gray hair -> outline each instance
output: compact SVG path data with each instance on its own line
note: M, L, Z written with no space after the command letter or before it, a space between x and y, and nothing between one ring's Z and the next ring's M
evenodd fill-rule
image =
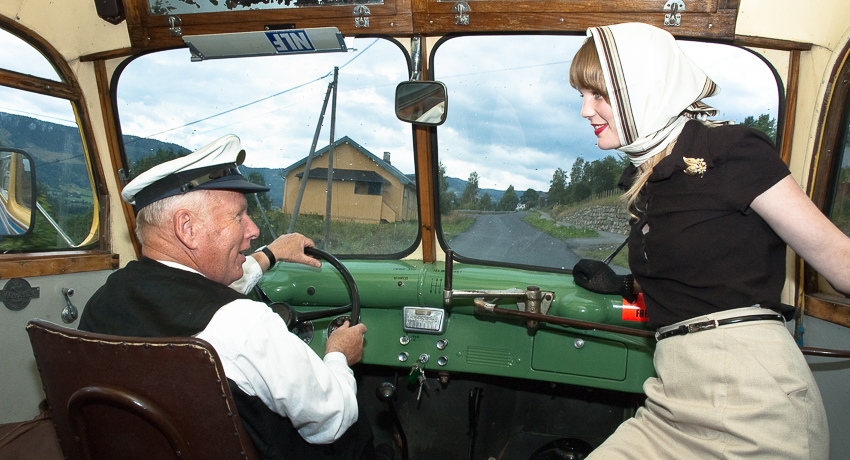
M136 219L136 227L135 232L139 241L143 246L145 243L145 236L150 232L156 230L161 229L170 224L173 214L179 209L189 209L206 217L210 203L207 190L198 190L192 192L165 198L154 202L146 206L139 210Z

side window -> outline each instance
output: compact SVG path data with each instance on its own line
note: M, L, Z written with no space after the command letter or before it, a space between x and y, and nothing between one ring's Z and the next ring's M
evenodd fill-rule
M444 82L449 90L450 113L444 125L439 127L438 173L440 238L444 247L453 249L458 256L488 262L553 270L570 270L580 258L604 259L616 253L610 264L619 272L627 272L627 248L617 252L628 232L628 217L616 186L627 160L619 152L598 150L590 124L580 116L582 102L578 92L570 86L568 74L572 58L586 37L582 36L509 35L452 37L439 43L432 54L435 79ZM769 66L749 51L726 45L680 41L681 48L716 81L723 91L705 102L721 110L717 119L731 120L761 129L775 140L778 109L778 84Z
M0 149L5 151L20 150L30 157L33 162L14 160L15 156L7 153L4 175L14 170L18 186L2 193L6 212L3 221L14 214L13 207L19 215L35 215L30 229L21 236L10 236L8 232L0 236L0 249L4 252L26 252L92 248L97 244L99 236L98 198L94 190L92 172L78 122L75 106L80 101L67 99L66 92L51 91L50 87L66 84L48 58L29 43L4 29L0 29L0 69L7 71L11 84L0 84ZM32 169L36 175L35 197L20 195L32 187L21 187L32 175ZM19 89L26 87L39 87L48 89L40 93ZM17 162L22 168L14 169ZM18 203L10 208L9 203Z
M829 180L830 184L825 210L833 223L847 235L850 236L850 98L845 98L841 112L837 114L839 118L836 128L836 135L832 150L835 156L835 165L830 172Z
M256 200L249 197L249 214L262 230L255 246L269 242L274 236L294 231L307 235L320 247L338 254L377 255L404 253L414 249L419 235L413 142L410 126L396 118L394 110L395 86L410 77L405 52L394 42L378 38L358 38L343 52L207 60L192 62L188 48L147 54L130 62L121 72L117 87L117 98L126 164L132 178L153 165L195 150L224 135L237 134L247 154L241 172L251 180L271 188Z
M845 45L844 58L837 61L842 63L833 78L832 93L827 95L830 99L827 112L821 129L823 133L818 155L815 156L813 168L814 174L811 195L813 200L840 230L850 236L850 87L847 83L850 79L850 64L847 59L850 54L850 42ZM850 327L850 299L838 292L810 266L806 265L803 283L806 299L806 313L830 321Z

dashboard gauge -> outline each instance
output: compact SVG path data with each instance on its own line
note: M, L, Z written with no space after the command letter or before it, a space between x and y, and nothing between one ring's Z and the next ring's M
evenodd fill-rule
M311 343L314 336L314 326L312 321L306 321L296 325L292 328L291 332L296 335L308 345Z
M344 315L343 316L339 316L333 319L330 323L327 330L328 338L334 330L342 326L345 322L350 320L350 316Z

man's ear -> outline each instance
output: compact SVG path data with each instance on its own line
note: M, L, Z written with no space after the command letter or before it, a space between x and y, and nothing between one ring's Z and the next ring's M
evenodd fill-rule
M199 245L199 233L200 229L199 225L201 221L194 213L187 209L179 209L174 214L173 223L175 235L187 248L193 249L197 249Z

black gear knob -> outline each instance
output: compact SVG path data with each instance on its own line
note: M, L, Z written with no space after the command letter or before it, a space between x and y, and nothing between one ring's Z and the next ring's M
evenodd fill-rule
M388 402L395 399L396 395L396 386L389 382L384 382L378 386L376 391L376 395L379 400L383 402Z

